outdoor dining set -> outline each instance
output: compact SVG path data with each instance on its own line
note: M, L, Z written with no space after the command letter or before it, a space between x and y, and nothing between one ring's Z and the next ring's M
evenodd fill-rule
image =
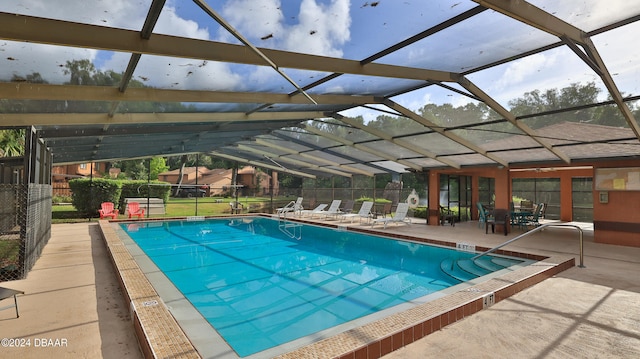
M509 226L513 227L517 226L518 228L526 231L531 227L536 227L540 226L539 220L544 217L546 203L539 203L534 205L532 201L524 200L517 206L511 201L509 209L495 209L487 207L480 203L477 203L479 218L479 226L485 225L485 233L488 233L489 225L495 233L495 225L502 225L504 229L504 234L507 234Z

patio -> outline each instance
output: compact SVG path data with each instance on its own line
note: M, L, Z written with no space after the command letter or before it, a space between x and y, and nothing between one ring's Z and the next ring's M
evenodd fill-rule
M470 357L517 357L526 358L555 357L633 357L640 355L640 280L636 273L640 263L640 249L593 243L590 229L585 227L585 268L574 267L544 281L471 316L448 326L390 354L381 351L385 358ZM62 357L142 358L129 317L129 308L122 295L96 223L53 224L52 238L27 279L5 283L8 287L25 291L25 295L19 296L20 318L16 319L13 310L0 311L0 337L31 339L31 346L2 348L3 353L23 358ZM380 232L394 232L433 239L463 242L486 246L494 246L522 232L515 230L506 238L501 234L486 234L473 222L460 223L455 226L426 226L415 218L411 226L396 226L392 224ZM575 230L550 228L512 244L505 248L536 254L575 256L578 264L578 236Z

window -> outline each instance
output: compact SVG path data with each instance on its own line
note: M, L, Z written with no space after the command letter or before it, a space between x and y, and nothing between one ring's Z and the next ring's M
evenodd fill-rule
M572 204L573 220L575 221L593 223L593 178L572 178Z
M560 219L560 178L517 178L512 180L512 197L515 204L517 204L522 200L531 200L534 204L541 203L546 203L545 214L545 218L550 219Z
M479 196L478 200L481 204L486 205L493 206L495 199L495 179L487 177L479 177L479 186L478 190L479 192Z

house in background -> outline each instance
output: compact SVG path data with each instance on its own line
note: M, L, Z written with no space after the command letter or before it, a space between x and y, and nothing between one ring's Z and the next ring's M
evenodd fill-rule
M102 177L104 173L111 172L107 168L108 162L97 162L95 163L88 163L74 164L59 166L52 166L52 182L55 183L67 182L71 179L81 177Z
M182 176L182 185L197 185L207 189L207 196L216 196L233 195L233 169L208 169L204 167L185 167ZM102 177L108 172L111 178L117 178L120 172L119 168L107 168L109 162L97 162L57 166L52 167L52 180L54 195L70 195L68 181L74 178L85 177ZM246 166L238 169L237 183L240 187L238 195L264 195L269 193L271 175L258 170L252 166ZM158 174L158 180L170 183L174 185L179 183L178 177L181 171L178 169ZM274 194L278 193L277 173L274 172Z
M182 173L182 184L187 184L191 185L196 184L196 179L198 179L197 184L207 184L201 181L204 175L209 173L215 170L210 170L206 168L202 167L185 167ZM158 180L175 184L179 183L180 168L175 170L167 171L163 172L158 175ZM219 170L222 171L227 171L225 170Z
M202 167L185 167L182 176L182 185L197 185L207 189L207 196L217 196L232 195L233 173L233 169L209 169ZM259 171L254 167L250 166L246 166L237 170L237 185L242 186L239 190L239 195L263 195L269 193L269 186L271 178L269 174ZM158 174L158 180L168 182L175 185L179 182L180 169L164 172ZM277 177L275 177L274 188L277 194Z

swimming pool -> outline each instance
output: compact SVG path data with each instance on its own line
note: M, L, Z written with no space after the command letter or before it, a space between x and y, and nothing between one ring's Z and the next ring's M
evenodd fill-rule
M319 331L405 303L419 300L468 279L510 266L522 261L503 257L488 257L473 267L468 259L475 254L406 241L393 241L385 238L265 218L244 217L236 219L216 219L204 221L174 221L126 224L120 225L155 264L223 337L240 356L246 356Z

